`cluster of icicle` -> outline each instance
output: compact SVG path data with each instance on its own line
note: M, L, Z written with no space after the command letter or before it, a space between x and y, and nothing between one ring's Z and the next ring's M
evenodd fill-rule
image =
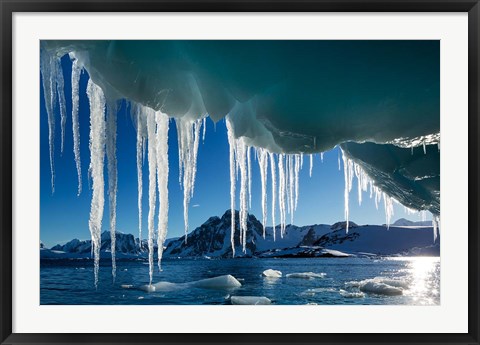
M157 240L157 253L158 257L157 261L158 269L161 270L161 261L163 253L163 245L166 238L168 227L168 211L169 207L168 190L168 177L169 173L168 156L168 140L169 118L166 114L138 104L133 104L131 108L133 113L137 132L137 141L136 145L137 161L138 199L139 229L139 245L142 246L142 213L143 179L142 168L145 156L145 149L148 161L148 203L149 207L148 214L148 239L149 281L152 283L154 267L154 247L155 235ZM157 228L155 231L155 221L157 198L157 190L158 192L159 204Z
M285 232L288 212L291 223L293 223L294 213L297 209L299 194L299 173L303 165L303 154L278 154L270 153L265 148L253 148L259 166L261 181L261 199L263 234L264 239L267 220L267 188L268 166L270 162L271 189L272 193L271 206L272 227L274 241L276 237L276 226L275 213L277 198L279 206L280 218L280 234L283 239ZM244 253L246 249L246 239L248 211L251 206L251 155L252 147L248 146L243 137L236 138L234 132L234 126L228 115L226 121L229 149L230 171L231 221L231 246L235 256L235 247L234 238L236 226L235 222L236 194L236 182L240 174L239 217L240 242ZM312 168L313 160L312 155L310 162ZM277 171L278 173L278 184L277 181Z
M363 192L369 191L370 197L374 199L377 210L383 197L387 229L390 225L394 212L393 204L398 202L380 189L362 168L361 166L348 157L343 150L341 150L342 156L345 183L344 198L344 205L346 225L346 232L348 232L349 224L349 195L352 189L353 183L353 178L356 177L358 184L358 202L361 206Z
M236 184L240 176L239 215L240 243L245 253L248 225L248 211L251 207L252 163L252 149L259 166L261 181L261 202L264 237L267 220L267 183L269 170L271 182L271 219L274 241L276 237L276 205L278 201L281 238L285 233L288 213L292 224L299 200L299 173L303 166L303 154L272 153L265 149L247 146L245 138L235 136L233 123L227 115L226 122L230 156L231 240L232 251L235 256L234 238L236 226L235 222ZM157 241L158 267L160 271L164 244L167 233L169 203L168 198L168 177L169 173L168 144L169 116L142 105L132 103L131 107L137 133L136 150L137 165L139 244L142 248L142 229L143 165L146 156L148 160L148 240L149 278L152 283L154 267L154 241L156 236ZM117 178L116 137L117 133L117 102L107 100L102 89L89 79L87 89L90 108L90 134L89 138L90 158L89 173L92 179L92 196L89 223L94 261L95 287L98 283L102 223L104 207L104 159L107 158L108 187L112 265L113 280L116 274L115 253ZM203 141L206 133L206 118L200 119L176 118L179 154L179 181L184 193L184 213L185 241L187 241L189 204L194 192L200 132L203 126ZM52 194L55 186L54 142L55 136L55 108L58 102L61 119L61 153L63 149L66 114L63 73L59 56L41 51L41 70L48 121ZM355 176L358 182L358 203L362 203L362 193L370 189L370 198L374 198L377 209L383 197L387 227L392 221L394 200L376 186L363 169L342 151L345 185L345 209L346 231L349 225L349 197ZM82 69L74 55L70 54L72 61L72 114L73 148L78 177L78 196L82 191L79 124L78 114L79 106L79 83ZM439 216L433 216L434 237L436 241L439 227ZM155 228L157 193L159 200L158 220ZM310 178L312 174L314 155L310 154ZM338 162L340 168L340 156Z

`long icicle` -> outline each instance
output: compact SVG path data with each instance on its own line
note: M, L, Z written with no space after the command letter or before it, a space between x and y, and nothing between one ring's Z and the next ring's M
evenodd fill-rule
M272 188L272 206L271 210L272 214L272 224L273 236L275 242L276 240L276 228L275 219L276 197L276 193L277 189L276 182L276 168L275 157L273 153L269 153L270 163L271 168Z
M286 183L284 162L285 162L283 154L279 154L278 159L279 181L279 204L280 212L281 237L282 239L285 231L286 219Z
M148 225L148 242L149 274L149 280L151 285L153 276L154 236L154 220L156 204L156 192L157 188L156 177L157 164L156 143L156 133L155 112L151 109L147 108L146 114L147 126L148 146L147 150L148 154L149 178L149 202Z
M179 175L181 186L183 187L184 199L183 205L184 207L184 219L185 241L187 243L188 225L188 212L190 200L193 196L196 173L197 158L200 135L200 131L202 120L193 120L178 118L176 121L178 139L179 159Z
M168 151L168 140L169 120L168 116L159 111L155 113L155 117L157 128L156 138L157 170L157 176L159 197L160 203L159 207L158 222L157 248L158 258L158 267L161 272L161 262L163 254L163 247L167 235L168 225L168 212L169 208L168 181L169 170Z
M140 106L136 106L136 153L137 175L137 186L138 190L137 195L138 219L139 241L139 246L142 251L142 208L143 186L143 171L142 166L145 155L144 150L145 145L144 134L145 120L145 116L142 112Z
M63 154L64 148L65 129L66 121L66 105L64 89L64 80L62 67L60 58L55 58L55 66L56 70L55 74L56 76L57 90L61 120L61 154Z
M247 155L247 161L248 179L248 192L249 208L251 208L251 189L252 185L251 174L251 147L247 146L246 145Z
M298 205L299 193L299 175L301 164L301 156L298 154L296 154L295 157L295 178L294 176L295 182L295 199L294 210L296 211Z
M94 267L95 287L98 287L98 279L101 242L101 229L104 207L104 167L105 145L105 98L101 88L89 80L87 87L87 93L90 104L90 157L91 155L90 167L93 183L93 193L91 202L91 206L89 222L89 228L92 240L92 250L94 257Z
M115 256L116 248L116 218L117 192L118 188L117 183L118 179L116 150L117 134L117 104L113 102L107 106L106 140L106 148L108 167L107 165L108 177L108 185L110 220L111 255L112 261L112 273L113 279L115 282L116 274L116 260Z
M80 154L80 139L79 116L79 85L81 69L78 65L78 62L75 58L72 62L72 73L71 77L72 91L72 120L73 142L73 146L74 156L76 165L78 180L78 191L77 196L81 195L82 189L81 159Z
M342 154L344 173L345 184L344 195L344 207L346 226L346 233L348 233L349 223L349 193L350 189L349 185L350 177L349 175L348 160L345 154L342 149Z
M47 113L48 123L49 150L51 179L51 190L53 195L55 188L55 162L54 158L55 146L55 115L54 108L57 100L56 97L57 93L55 89L56 87L55 70L56 72L55 63L55 57L50 55L49 53L42 49L40 57L41 57L40 63L44 93L45 105Z
M231 220L231 239L230 237L232 252L232 257L236 256L235 255L235 246L234 242L235 228L235 186L236 180L235 151L235 141L233 129L231 122L228 116L227 116L226 120L227 134L229 146L229 155L230 177L230 186Z
M243 139L236 139L237 149L236 148L237 156L237 164L239 164L240 172L240 230L242 234L242 244L243 252L246 253L246 233L247 229L248 209L247 191L248 189L248 179L247 154L247 147Z
M288 175L289 183L289 193L290 215L290 223L293 224L294 220L295 197L295 178L294 155L290 154L289 156L288 154L288 164L289 170L288 168L289 177Z
M266 234L265 234L267 219L267 180L268 158L268 152L264 149L258 149L257 152L261 178L261 197L262 215L263 235L264 239Z

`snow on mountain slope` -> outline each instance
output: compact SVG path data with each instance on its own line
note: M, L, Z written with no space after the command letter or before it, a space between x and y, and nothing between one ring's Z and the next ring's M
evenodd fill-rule
M295 247L299 245L310 245L321 236L331 231L330 225L316 225L300 227L293 225L287 225L283 239L280 235L280 226L276 227L277 234L275 242L274 240L272 227L267 227L265 239L263 237L263 228L261 222L253 215L249 214L247 224L248 229L247 234L247 238L246 253L243 253L239 238L240 234L239 227L239 214L237 210L235 213L235 222L236 228L234 241L235 245L236 256L250 256L256 253L274 249ZM187 257L191 256L198 257L204 256L215 257L232 257L232 250L230 246L231 222L231 213L228 209L221 218L217 217L211 217L206 222L189 234L186 243L184 236L168 244L164 252L164 257Z
M432 227L399 227L391 226L388 230L385 226L371 225L359 226L353 222L349 222L349 233L345 232L346 222L338 222L332 225L323 224L319 225L301 226L287 225L283 239L277 226L276 242L273 238L273 230L270 226L266 228L266 235L264 240L262 224L254 215L249 214L247 220L248 227L245 254L242 250L239 227L239 212L235 211L235 218L236 230L234 240L236 253L235 257L255 256L260 257L347 257L351 254L364 253L370 253L380 255L439 255L439 241L433 242L433 233ZM202 257L217 258L232 258L232 249L230 244L231 224L231 213L228 209L221 217L215 216L211 217L203 224L189 234L185 243L185 236L166 240L164 248L164 257L169 258ZM91 241L74 239L63 245L56 245L50 249L40 248L41 258L91 258ZM148 253L146 240L142 241L142 248L132 234L117 233L116 249L118 258L134 258L138 257L147 258ZM111 240L109 232L103 232L101 238L101 258L110 258L110 248Z
M417 227L423 226L432 227L432 222L430 221L411 221L404 218L400 218L391 225L393 226L402 227L406 227L410 226Z
M41 253L41 258L90 258L92 249L91 240L84 240L74 239L63 245L58 244L50 249L42 248ZM144 241L141 249L137 241L132 234L125 234L117 231L115 245L118 258L125 258L142 256L146 256L147 249ZM101 234L101 251L100 256L103 258L111 258L111 240L109 232L106 231Z
M370 225L353 228L349 228L348 235L344 229L337 230L327 234L318 239L314 244L329 249L335 249L350 253L372 253L380 255L390 255L403 253L408 251L415 247L421 248L431 246L435 244L433 238L433 231L432 227L409 228L390 226L390 229L384 226Z

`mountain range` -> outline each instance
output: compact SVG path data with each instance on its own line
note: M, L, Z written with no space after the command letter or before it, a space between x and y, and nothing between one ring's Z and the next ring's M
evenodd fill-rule
M236 230L234 240L236 257L344 257L360 255L416 255L438 256L440 251L440 238L434 243L431 222L414 222L404 219L400 219L387 228L383 225L358 225L350 220L348 233L345 229L345 222L339 222L332 225L320 224L305 226L287 225L283 237L280 234L280 226L276 227L275 239L272 227L266 227L264 235L262 223L253 215L249 213L247 223L248 228L245 253L240 242L239 214L236 210L235 215ZM232 258L232 250L230 241L231 231L231 211L227 210L222 217L214 216L186 236L167 239L164 245L164 258ZM91 240L82 240L74 239L64 244L59 244L47 250L42 242L40 248L41 258L91 258ZM145 258L149 254L146 240L140 241L131 234L116 233L116 257L120 259L125 258ZM101 238L101 258L110 258L110 232L103 232Z

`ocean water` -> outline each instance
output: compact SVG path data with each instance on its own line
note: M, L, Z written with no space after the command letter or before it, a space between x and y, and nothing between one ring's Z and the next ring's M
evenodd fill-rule
M95 304L106 305L174 305L231 304L230 296L264 296L269 298L273 304L300 305L308 304L331 305L357 304L362 305L440 305L440 259L427 257L396 258L343 258L227 259L216 260L202 259L167 259L162 262L162 272L155 271L153 282L166 281L179 284L166 291L146 292L138 288L148 283L148 262L141 260L117 260L117 276L115 282L112 281L110 260L101 260L98 289L94 288L93 264L92 260L41 260L40 281L40 304L91 305ZM190 287L185 283L228 274L232 275L239 280L242 286L234 289L209 289ZM305 279L286 277L287 274L303 272L324 273L324 277ZM284 275L280 278L262 278L262 272L267 269L280 270Z

